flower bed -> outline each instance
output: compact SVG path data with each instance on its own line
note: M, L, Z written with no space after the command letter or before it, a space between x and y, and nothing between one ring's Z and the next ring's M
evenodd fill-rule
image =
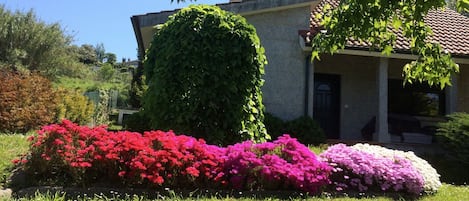
M87 186L102 182L116 186L128 187L193 189L198 188L248 190L267 190L271 191L282 190L291 190L316 194L328 189L339 191L349 190L361 192L394 192L417 195L423 192L434 192L441 186L438 173L424 160L419 158L410 152L402 152L365 144L358 144L351 147L341 144L331 146L318 157L304 145L287 135L283 135L273 142L257 143L247 141L224 147L205 144L204 140L182 135L177 135L171 131L152 131L143 133L131 132L108 132L104 126L91 128L77 125L66 120L61 123L45 126L29 139L31 144L29 153L16 161L31 179L50 185Z
M52 178L60 179L66 177L68 185L87 185L102 181L125 186L154 187L201 188L205 187L216 188L232 188L240 190L258 190L267 189L271 190L290 189L313 193L318 193L324 185L329 183L328 176L331 169L326 163L318 160L314 154L296 140L285 135L272 143L255 144L249 141L236 144L225 148L206 144L203 140L183 135L177 135L172 132L155 131L147 132L142 134L134 132L109 132L103 127L91 128L77 125L66 120L59 124L45 126L29 139L31 142L30 153L15 162L24 165L24 170L39 180L46 180Z

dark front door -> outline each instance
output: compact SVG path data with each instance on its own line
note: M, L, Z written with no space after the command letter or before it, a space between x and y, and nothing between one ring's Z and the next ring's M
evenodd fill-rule
M314 99L313 118L318 122L325 132L328 139L338 139L340 135L340 75L324 74L315 74L314 81Z

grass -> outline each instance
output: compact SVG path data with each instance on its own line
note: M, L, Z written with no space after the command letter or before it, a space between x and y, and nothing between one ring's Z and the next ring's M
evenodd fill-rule
M158 199L148 199L142 196L121 195L111 196L106 196L99 194L94 196L78 197L73 198L73 200L85 200L89 201L108 200L133 201L160 200L176 200L187 201L192 200L215 201L253 201L258 200L275 201L283 199L272 197L263 198L247 197L230 197L228 196L224 197L219 196L205 197L183 197L176 195L172 195L165 197L161 197ZM441 187L438 193L421 197L416 201L439 201L443 200L448 201L460 201L469 200L469 186L455 186L446 184ZM328 200L339 201L385 201L404 200L404 198L396 199L381 196L360 198L342 197L338 197L332 198L325 195L321 196L296 198L286 199L294 201L298 200L315 201L324 201ZM14 199L6 197L2 198L0 196L0 201L4 200L45 201L63 201L71 199L59 194L43 193L44 194L37 193L30 198L26 198Z
M78 89L82 91L92 91L98 89L106 89L104 90L113 89L124 90L128 89L129 85L123 82L107 82L99 81L88 79L73 78L67 77L60 77L53 83L57 87L62 87L68 89Z
M0 183L3 185L8 177L9 177L12 166L12 160L18 156L27 152L28 148L27 136L30 134L23 135L25 134L0 134L0 174L1 178L0 179Z
M28 149L28 143L26 139L28 135L18 134L0 134L0 174L3 178L1 183L3 186L5 180L10 174L12 166L11 160L22 154L26 153ZM420 201L433 201L446 200L450 201L469 200L469 186L465 185L460 186L456 185L444 184L436 194L423 196L418 199ZM263 200L269 200L273 201L281 199L273 197L262 198L244 197L223 197L219 196L215 197L184 197L174 195L160 199L161 200L199 200L216 201L221 200L225 201L236 200L246 201ZM301 198L292 198L288 200L297 200L320 201L324 200L343 201L369 201L373 200L384 201L391 201L396 199L382 196L359 198L354 198L346 196L332 198L326 195L321 196ZM25 198L15 199L8 197L0 197L0 201L4 200L45 201L58 201L67 200L67 198L58 194L37 193L36 195L30 198ZM77 200L110 200L133 201L151 200L140 196L128 196L108 197L101 195L97 195L93 197L75 198ZM320 153L327 148L324 144L323 146L310 147L316 154Z

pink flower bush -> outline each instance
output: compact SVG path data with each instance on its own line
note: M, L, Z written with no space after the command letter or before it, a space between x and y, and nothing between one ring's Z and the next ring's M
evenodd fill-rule
M328 177L332 169L325 163L318 160L315 155L307 147L288 135L280 136L277 141L258 144L248 141L229 146L226 149L225 164L224 169L230 185L235 189L242 190L259 190L257 189L284 190L299 190L311 193L317 193L326 185L330 183Z
M374 191L379 192L402 192L417 195L423 191L424 181L422 176L412 164L412 162L402 157L396 156L390 158L379 156L352 148L342 144L337 144L329 147L323 154L319 155L334 168L333 173L330 178L334 187L337 191L348 190L357 190L360 192Z

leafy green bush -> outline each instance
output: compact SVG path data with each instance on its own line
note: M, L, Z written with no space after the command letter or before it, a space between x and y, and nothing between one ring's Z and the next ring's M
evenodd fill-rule
M43 125L53 122L56 112L56 102L53 88L49 80L39 75L35 74L15 72L0 68L0 131L7 132L25 132Z
M289 134L293 137L297 138L301 143L307 144L318 145L324 143L326 139L324 131L320 128L319 124L310 117L304 116L298 118L291 121L286 121L286 122L279 118L272 115L273 114L266 113L264 121L269 135L275 138L284 134Z
M116 69L114 69L114 68L110 63L106 63L101 66L97 73L98 73L98 79L102 81L110 81L114 78L117 73Z
M317 122L312 119L311 117L304 116L299 118L298 118L286 123L287 131L287 133L291 134L291 136L296 138L301 142L305 144L312 144L317 145L323 143L325 143L326 138L324 132Z
M94 110L94 106L92 102L85 96L79 91L75 90L68 90L61 88L56 90L57 103L57 107L56 122L61 122L62 119L67 119L78 124L83 125L91 122L93 116Z
M438 124L438 128L439 127L436 134L437 140L451 155L456 160L467 165L469 164L469 114L465 113L455 113L447 116L449 121Z
M265 113L264 123L267 130L267 133L272 137L270 138L275 139L277 138L286 132L286 123L281 119L269 113Z
M126 118L123 121L123 126L125 130L137 132L142 132L151 130L151 128L149 124L149 120L143 113L143 111L139 111L130 115Z
M254 27L246 22L242 16L224 11L215 6L199 5L186 8L181 10L170 18L156 33L147 54L144 68L148 89L145 95L143 107L150 120L153 128L167 130L172 129L179 133L185 133L204 138L210 143L217 143L228 144L248 139L256 141L263 141L269 138L263 123L264 118L261 87L263 83L262 77L266 60L264 53Z

